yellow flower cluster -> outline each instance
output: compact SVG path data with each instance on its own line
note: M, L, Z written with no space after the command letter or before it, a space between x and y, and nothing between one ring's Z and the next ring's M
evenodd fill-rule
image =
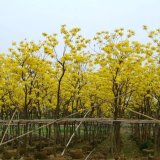
M53 50L50 48L46 46L44 48L44 53L51 55L53 54Z

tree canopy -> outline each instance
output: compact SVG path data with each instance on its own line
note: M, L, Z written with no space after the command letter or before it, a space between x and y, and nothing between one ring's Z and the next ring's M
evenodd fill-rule
M41 118L48 113L52 112L55 118L61 117L77 111L81 114L84 109L88 109L97 106L92 112L91 116L120 118L134 116L128 112L127 107L142 113L159 118L160 104L160 68L159 63L160 43L159 39L160 35L160 29L150 31L146 26L142 26L148 36L148 40L145 44L135 40L135 32L131 30L125 30L122 28L116 29L112 32L104 31L96 33L94 37L90 39L83 37L80 33L80 28L67 29L66 25L61 25L60 34L52 34L42 33L43 40L37 43L36 42L24 40L18 43L13 42L8 54L0 53L0 104L1 116L5 119L5 113L16 109L22 114L23 118L29 118L30 112L36 112L38 117Z

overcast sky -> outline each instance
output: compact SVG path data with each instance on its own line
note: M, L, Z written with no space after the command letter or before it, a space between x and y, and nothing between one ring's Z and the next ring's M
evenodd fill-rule
M46 32L50 33L57 32L62 24L67 24L68 27L74 27L76 26L81 28L86 37L90 37L93 36L95 32L103 30L113 30L119 27L132 28L139 34L141 39L143 40L141 27L144 24L148 25L151 29L160 27L160 0L0 0L0 52L5 52L7 48L11 46L11 41L19 41L25 38L36 41L41 39L41 33Z

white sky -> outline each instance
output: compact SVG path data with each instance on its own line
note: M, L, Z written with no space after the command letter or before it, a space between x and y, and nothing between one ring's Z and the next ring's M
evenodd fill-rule
M143 24L147 25L152 29L160 27L160 0L0 0L0 52L6 52L8 47L10 47L12 41L19 41L25 38L36 41L41 39L41 33L46 32L50 33L57 32L62 24L67 24L68 27L80 27L86 37L92 37L95 32L103 30L113 30L120 27L131 28L135 30L139 35L141 40L143 40L142 35L145 35L141 29Z

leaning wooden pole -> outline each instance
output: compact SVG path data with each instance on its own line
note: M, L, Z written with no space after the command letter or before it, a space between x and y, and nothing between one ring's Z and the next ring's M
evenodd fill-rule
M91 150L89 154L86 156L85 160L89 160L88 159L95 150L95 148L92 149L94 150Z
M133 110L129 108L125 108L128 110L129 110L129 111L142 116L155 121L156 122L160 123L160 120L154 118L147 115Z
M83 121L89 113L91 110L88 110L84 116L81 122L79 123L74 132L71 136L67 144L66 144L64 149L62 153L60 154L63 156L67 148L71 142L73 138L74 137L76 132L77 132L78 128L80 127L83 122Z
M2 144L4 139L6 135L10 125L11 125L13 119L17 111L17 109L15 109L14 113L13 113L11 118L4 133L0 143L0 147L1 145Z
M44 127L48 126L55 123L56 122L57 122L63 119L63 118L67 118L77 114L80 112L76 112L74 113L73 113L65 117L57 119L51 122L41 126L33 130L27 132L19 136L9 140L5 142L2 141L2 143L0 145L1 146L16 140L29 134ZM10 124L12 121L13 120L10 120ZM83 110L84 111L87 109Z

